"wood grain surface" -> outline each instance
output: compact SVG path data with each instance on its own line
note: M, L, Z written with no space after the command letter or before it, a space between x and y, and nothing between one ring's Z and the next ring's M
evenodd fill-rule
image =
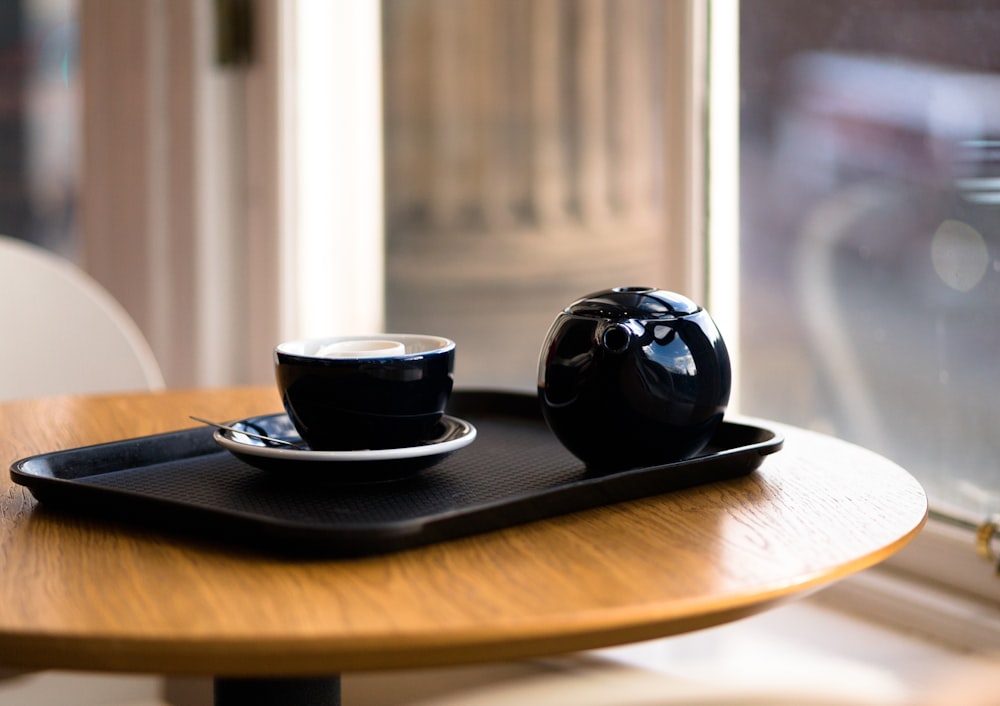
M920 485L898 465L863 449L825 436L785 427L785 447L749 476L380 557L345 560L283 559L233 548L210 537L192 538L46 509L4 472L0 528L0 665L213 675L312 675L366 669L454 664L556 653L652 638L714 625L758 612L877 563L905 545L922 528L927 502ZM195 426L188 414L226 421L281 410L274 390L249 388L31 400L0 404L0 448L5 466L29 455Z

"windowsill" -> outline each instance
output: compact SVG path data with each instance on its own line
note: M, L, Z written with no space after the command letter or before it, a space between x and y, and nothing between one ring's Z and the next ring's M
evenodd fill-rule
M976 553L974 531L931 518L917 538L905 548L878 566L839 582L817 594L814 600L825 605L960 651L992 652L1000 655L1000 577L993 562L986 561Z
M739 687L749 692L812 694L876 704L907 704L939 675L965 666L968 654L858 617L826 605L820 595L731 624L676 637L599 651L603 658L697 682L709 687L715 683L729 690Z

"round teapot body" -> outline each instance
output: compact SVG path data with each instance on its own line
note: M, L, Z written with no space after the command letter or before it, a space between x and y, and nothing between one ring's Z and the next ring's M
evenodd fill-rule
M571 304L557 316L547 335L539 360L538 387L541 410L550 428L565 447L594 470L604 472L668 463L691 457L704 448L724 415L731 389L731 364L724 340L708 312L679 294L647 287L623 287L592 294Z

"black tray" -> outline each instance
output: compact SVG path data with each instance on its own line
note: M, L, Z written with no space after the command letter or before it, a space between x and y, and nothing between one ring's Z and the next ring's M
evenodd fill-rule
M784 440L773 429L724 421L701 456L685 461L603 475L593 475L552 436L541 416L535 396L502 392L455 392L448 412L472 422L478 429L477 440L416 475L400 480L377 483L324 483L252 468L215 444L212 429L204 427L34 456L13 463L10 476L47 506L138 523L213 540L235 541L254 548L284 553L353 556L386 553L571 512L748 474L759 466L764 456L780 449Z

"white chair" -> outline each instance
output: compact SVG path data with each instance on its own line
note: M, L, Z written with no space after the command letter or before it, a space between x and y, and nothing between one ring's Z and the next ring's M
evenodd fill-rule
M10 237L0 236L0 330L4 333L0 348L0 398L4 400L47 395L158 389L164 388L164 380L159 366L147 342L127 312L106 290L74 264L42 248Z
M71 262L37 246L5 235L0 240L0 401L51 395L163 389L163 374L145 338L123 307L99 284ZM34 673L0 668L0 706L27 703L43 705L65 703L67 693L71 693L76 704L143 704L147 706L163 703L155 698L161 680L133 677L124 678L62 673Z

